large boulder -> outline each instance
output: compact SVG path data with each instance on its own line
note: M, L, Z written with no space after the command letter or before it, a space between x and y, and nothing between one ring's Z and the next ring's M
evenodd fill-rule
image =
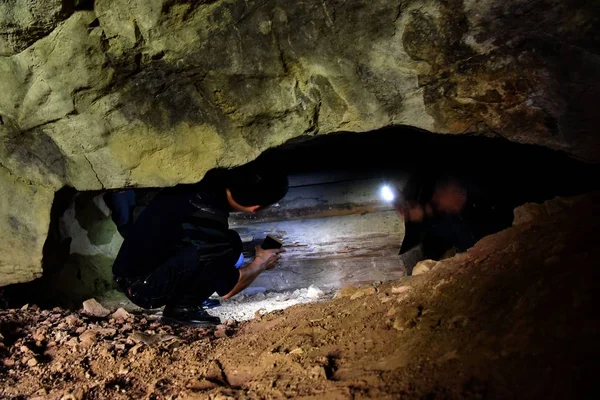
M49 193L65 185L84 190L137 186L163 186L196 181L211 167L237 165L253 159L263 151L300 135L314 135L340 131L367 131L394 125L406 125L440 133L500 135L510 140L556 148L595 162L599 160L595 105L599 102L598 10L594 2L558 0L451 0L447 1L399 0L316 1L312 2L232 0L103 0L89 1L47 1L15 0L0 5L0 59L0 170L18 184L5 182L2 190L17 199L22 195L21 182ZM46 231L47 219L32 220L30 216L49 213L53 196L44 195L31 202L5 203L0 219L7 221L11 215L36 227L14 246L12 228L0 229L0 246L12 245L10 253L2 252L2 265L26 269L19 280L27 280L40 272L41 247ZM15 281L0 273L0 285Z

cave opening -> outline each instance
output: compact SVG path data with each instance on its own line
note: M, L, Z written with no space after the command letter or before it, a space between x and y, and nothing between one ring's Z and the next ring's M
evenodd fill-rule
M542 202L557 196L571 196L597 189L597 167L571 158L564 153L537 146L510 142L501 137L439 135L408 127L394 127L365 133L343 132L322 136L302 136L265 152L259 157L276 168L288 171L290 187L286 196L276 204L256 214L231 213L229 226L241 235L246 263L252 261L255 246L269 233L283 240L286 252L276 269L262 273L242 294L222 303L214 312L238 319L249 319L257 309L271 310L328 297L336 291L350 285L378 283L406 276L409 269L406 258L398 256L405 234L405 225L391 202L382 199L380 191L383 184L402 189L412 174L424 169L459 174L487 196L499 201L510 214L493 231L498 231L512 225L512 208L527 202ZM83 300L93 296L109 307L131 305L112 280L111 266L122 242L104 199L107 191L79 192L69 187L57 192L52 212L51 227L44 251L44 275L36 281L5 287L2 293L4 305L15 307L28 303L46 307L79 308ZM139 214L160 188L137 189L141 202L135 212ZM239 312L242 303L255 303Z

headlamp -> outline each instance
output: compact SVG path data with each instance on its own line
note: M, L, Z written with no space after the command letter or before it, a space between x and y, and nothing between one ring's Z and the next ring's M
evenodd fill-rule
M392 202L395 198L395 194L391 187L388 185L383 185L380 190L380 196L384 201L388 202Z

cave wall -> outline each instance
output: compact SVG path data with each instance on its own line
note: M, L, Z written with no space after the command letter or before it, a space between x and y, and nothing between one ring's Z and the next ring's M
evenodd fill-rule
M368 131L392 125L408 125L439 133L501 135L511 140L561 149L590 161L600 160L595 132L600 76L598 3L573 0L447 0L443 1L401 0L312 1L308 2L231 0L143 0L49 1L17 0L0 4L0 180L3 197L0 204L0 285L29 280L41 274L41 249L46 236L53 192L65 186L88 190L134 186L161 186L197 181L211 167L239 165L296 136L324 134L337 131Z

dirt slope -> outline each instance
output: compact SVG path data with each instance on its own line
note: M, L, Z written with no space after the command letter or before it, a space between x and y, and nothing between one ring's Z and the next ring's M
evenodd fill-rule
M594 380L600 352L597 314L600 249L597 244L600 221L600 193L583 198L553 201L543 206L531 206L520 209L519 221L531 220L480 241L471 251L439 263L427 274L375 286L346 289L330 302L298 306L268 314L253 321L206 330L163 327L151 319L138 315L121 320L106 318L97 320L64 310L0 310L1 347L0 398L88 399L187 399L318 398L333 399L362 398L596 398L600 392Z

